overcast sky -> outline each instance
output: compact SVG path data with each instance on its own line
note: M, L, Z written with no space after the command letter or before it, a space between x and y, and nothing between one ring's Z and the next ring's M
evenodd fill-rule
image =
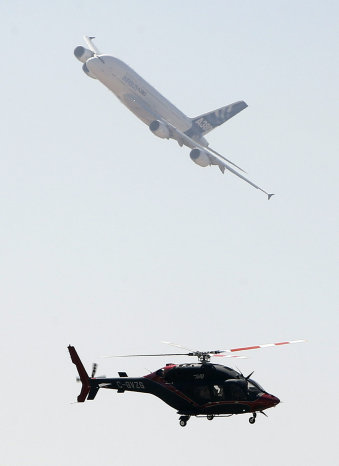
M336 1L184 1L15 1L0 2L1 34L1 101L0 232L2 396L0 462L2 466L184 465L218 464L268 466L336 464L337 458L338 384L338 231L338 5ZM284 402L250 425L247 415L209 421L193 418L182 430L176 412L153 396L101 390L93 402L73 404L80 389L66 346L73 343L87 368L98 361L98 375L116 376L119 369L138 377L169 362L187 362L187 358L122 360L102 359L104 354L169 351L160 340L171 340L200 350L257 344L300 338L309 339L307 344L265 349L235 363L246 374L255 369L254 379ZM247 170L250 179L277 195L268 202L265 195L230 174L222 175L216 167L202 168L191 162L188 149L156 137L99 82L86 77L72 52L77 45L83 45L82 34L96 35L96 47L125 61L186 114L193 117L238 100L245 100L250 107L208 135L209 145Z

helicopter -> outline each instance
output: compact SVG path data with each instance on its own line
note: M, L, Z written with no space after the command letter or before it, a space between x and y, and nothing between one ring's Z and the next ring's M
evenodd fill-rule
M257 349L303 342L306 340L289 341L221 350L203 351L192 350L183 346L168 342L163 342L188 351L184 353L137 354L108 356L111 357L151 357L178 356L197 357L199 362L179 364L168 363L163 367L142 377L128 377L127 372L118 372L118 378L95 377L98 364L93 364L91 376L89 377L74 346L69 345L68 350L72 361L76 366L82 386L81 391L77 398L78 403L88 400L94 400L100 388L116 390L119 394L128 391L153 394L176 410L179 415L180 426L184 427L192 416L206 418L211 421L216 417L227 417L237 414L250 413L249 423L254 425L258 412L268 417L264 411L281 403L279 398L269 393L256 382L252 377L253 372L245 376L238 370L219 364L210 363L211 357L240 358L247 357L232 354Z

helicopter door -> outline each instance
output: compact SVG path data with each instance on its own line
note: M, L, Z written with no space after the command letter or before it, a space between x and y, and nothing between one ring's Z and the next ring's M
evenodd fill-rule
M206 403L211 401L211 393L210 386L206 385L200 385L193 388L193 398L197 403L201 404Z

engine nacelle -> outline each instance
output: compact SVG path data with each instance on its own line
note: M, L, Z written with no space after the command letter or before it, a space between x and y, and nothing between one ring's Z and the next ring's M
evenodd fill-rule
M154 120L150 125L149 127L152 132L157 136L161 138L164 138L169 139L170 133L168 126L163 122L158 120Z
M95 75L92 74L88 68L86 63L84 63L82 67L83 71L90 77L94 79L97 79Z
M209 166L211 163L210 159L207 153L197 148L193 148L190 153L190 157L194 163L195 163L200 166L205 167Z
M84 63L90 58L94 56L94 53L90 50L82 46L77 46L74 50L74 54L77 59L81 62Z

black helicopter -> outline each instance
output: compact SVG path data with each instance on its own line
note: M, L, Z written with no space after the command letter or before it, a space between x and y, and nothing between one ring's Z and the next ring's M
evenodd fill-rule
M126 372L118 372L119 378L95 377L97 365L93 365L91 378L87 373L74 347L68 346L71 359L76 366L82 386L81 392L77 398L78 403L94 399L100 388L113 389L120 393L127 391L147 393L155 395L177 411L180 416L179 421L183 428L191 416L205 417L210 421L216 416L226 417L236 414L251 413L249 420L251 424L255 423L257 413L259 412L265 415L264 410L276 406L280 401L277 397L268 393L255 381L251 377L253 372L247 376L233 369L223 365L210 363L211 356L222 357L236 357L232 353L274 346L279 346L294 343L304 342L306 340L296 340L224 350L216 350L203 352L188 349L182 346L166 342L172 345L190 351L186 353L142 354L132 355L124 355L120 357L179 356L193 356L198 357L199 363L174 364L170 363L161 369L142 377L128 377Z

